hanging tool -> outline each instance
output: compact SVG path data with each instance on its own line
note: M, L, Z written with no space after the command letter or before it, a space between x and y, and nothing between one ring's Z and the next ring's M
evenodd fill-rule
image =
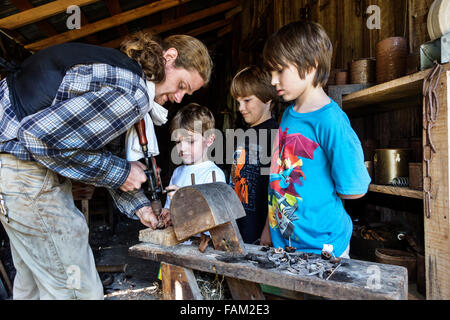
M148 147L148 141L146 136L145 121L146 120L142 119L134 125L135 127L144 156L144 161L147 169L144 171L148 179L146 183L143 186L145 194L149 197L153 213L157 216L158 222L157 229L164 229L164 223L160 220L162 216L160 216L162 209L161 199L162 195L166 192L162 187L162 183L160 177L157 166L156 161L153 156L149 154Z

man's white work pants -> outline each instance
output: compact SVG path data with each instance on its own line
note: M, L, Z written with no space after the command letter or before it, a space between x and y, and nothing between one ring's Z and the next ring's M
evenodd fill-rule
M0 216L0 220L9 236L13 261L17 272L14 280L13 299L103 299L103 288L96 267L88 239L89 230L83 214L75 207L73 199L70 180L62 177L33 161L22 161L15 157L6 153L0 153Z

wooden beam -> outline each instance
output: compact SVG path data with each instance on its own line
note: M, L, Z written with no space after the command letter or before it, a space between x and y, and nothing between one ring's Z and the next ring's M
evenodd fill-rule
M226 25L231 23L231 21L229 20L220 20L204 26L188 31L187 34L192 36L194 37L207 32L226 26Z
M10 29L14 29L39 21L43 20L47 18L55 15L62 12L66 12L67 8L72 5L82 6L90 4L100 0L57 0L16 14L0 19L0 28Z
M12 40L21 46L25 46L24 45L27 41L20 33L14 30L10 30L4 29L2 30L0 27L0 33L2 33L8 38Z
M229 19L240 13L242 10L242 6L240 5L238 6L233 9L229 11L225 14L225 19Z
M47 21L37 21L36 24L47 36L52 36L57 34L57 32L55 28ZM11 3L18 9L22 12L28 10L32 9L34 8L32 4L27 0L10 0Z
M231 24L229 24L227 25L223 28L217 32L217 37L219 38L231 32L232 30L233 29Z
M120 5L119 0L105 0L106 5L112 17L113 16L119 14L122 12L122 9ZM119 26L118 25L118 30L121 36L125 36L129 33L128 31L128 27L124 24Z
M182 26L202 19L219 13L227 10L237 5L237 1L228 1L219 5L196 12L179 18L175 20L169 21L159 25L144 29L143 31L147 32L151 32L157 34L171 30ZM103 43L102 46L113 48L118 48L122 42L126 37L121 37L111 41Z
M38 51L53 45L75 40L89 35L103 30L121 25L128 22L181 4L192 0L160 0L122 13L84 26L79 29L74 29L57 35L25 46L25 48L34 51Z

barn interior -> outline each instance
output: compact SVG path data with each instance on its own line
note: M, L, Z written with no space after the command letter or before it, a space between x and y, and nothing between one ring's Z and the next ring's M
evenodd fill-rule
M166 104L170 120L181 106L194 102L208 107L214 114L217 128L225 135L227 129L245 128L245 123L228 89L234 75L245 66L262 64L262 53L266 40L281 27L293 21L316 21L324 27L333 45L333 52L330 77L325 90L346 112L361 142L365 159L373 181L366 196L358 200L344 200L345 207L353 222L353 232L350 255L351 259L401 265L407 268L409 278L407 300L450 299L450 259L448 205L449 196L448 163L448 93L445 89L449 78L448 63L441 62L444 68L437 93L440 98L440 119L433 130L437 150L429 171L433 179L432 200L428 201L424 188L427 184L427 169L424 154L428 134L424 127L426 112L422 87L433 66L433 61L427 65L422 61L422 46L439 41L430 36L429 16L434 0L212 0L208 1L198 0L0 0L0 57L19 64L34 53L53 45L68 42L81 42L117 49L128 34L141 30L152 32L162 38L175 34L188 34L200 39L208 48L214 64L210 83L179 103ZM107 190L73 182L74 200L87 219L90 230L90 242L104 283L105 298L127 300L162 299L161 282L158 278L159 263L128 255L128 249L139 242L139 231L147 228L138 221L129 219L117 211ZM378 149L411 149L409 163L419 166L417 187L412 185L413 176L409 170L409 185L386 185L376 183L373 162ZM378 48L382 40L402 38L407 46L402 60L395 65L384 64L382 70L391 70L389 81L377 79L375 62L380 63ZM167 126L155 127L161 154L156 157L163 185L167 186L175 166L170 157L174 146ZM10 255L8 237L0 227L0 255L5 271L1 278L5 288L4 300L13 298L6 282L13 283L14 265ZM299 299L299 295L284 289L275 290L267 285L264 291L267 299ZM358 82L354 64L365 60L372 68L371 77ZM80 10L81 28L73 27L76 10ZM289 103L285 102L273 114L277 120ZM209 293L220 279L213 278L201 280L210 284ZM229 178L230 167L225 160L219 166ZM397 250L400 254L391 256L388 250ZM380 249L386 249L383 256Z

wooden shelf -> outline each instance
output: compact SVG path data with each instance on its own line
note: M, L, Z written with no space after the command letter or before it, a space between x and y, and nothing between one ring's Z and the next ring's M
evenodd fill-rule
M405 187L399 187L383 185L379 185L371 184L369 187L369 191L372 192L382 193L386 194L399 196L418 199L423 199L423 191L416 190Z
M343 110L346 112L353 112L367 109L380 112L379 111L389 110L409 105L411 100L417 100L421 102L423 81L429 73L431 69L429 69L416 73L381 84L359 91L347 95L342 98Z

